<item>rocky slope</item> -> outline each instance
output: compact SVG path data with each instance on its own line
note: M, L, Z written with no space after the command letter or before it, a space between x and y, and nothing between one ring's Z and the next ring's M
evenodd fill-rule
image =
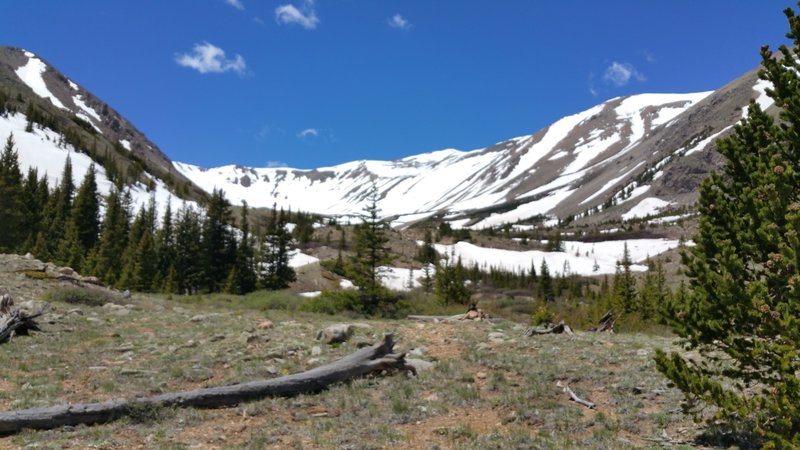
M11 47L0 47L0 122L0 138L3 142L13 133L23 172L32 166L39 168L40 176L46 172L52 184L60 175L64 162L69 155L75 167L74 181L79 182L91 162L97 162L101 188L106 193L111 185L111 178L122 178L125 184L131 187L134 199L138 203L145 201L153 193L161 203L170 197L197 200L205 197L205 193L173 167L171 160L141 132L113 108L99 99L86 89L57 70L40 57L23 49ZM31 130L27 124L32 120L37 123Z
M752 71L717 91L688 94L645 94L612 99L587 110L564 118L538 132L472 151L444 150L412 156L394 161L356 161L336 166L309 170L243 167L234 165L208 169L181 163L174 164L186 176L205 189L222 188L235 201L246 200L250 205L269 207L273 205L331 215L351 215L360 213L373 180L380 192L380 206L385 216L394 218L398 226L436 215L444 216L456 225L482 227L513 223L543 216L562 219L570 217L618 218L644 201L639 210L652 205L677 207L694 203L700 179L721 160L713 150L715 139L728 133L741 118L750 100L755 99L767 108L772 102L764 94L765 86ZM651 207L649 212L655 213L659 208Z

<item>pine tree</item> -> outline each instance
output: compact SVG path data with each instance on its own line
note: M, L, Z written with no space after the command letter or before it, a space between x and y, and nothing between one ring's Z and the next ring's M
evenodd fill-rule
M254 258L253 243L250 233L248 211L247 203L243 201L240 219L239 228L241 232L241 238L236 247L236 258L234 268L235 272L231 284L226 291L230 293L239 294L244 294L255 290L257 281Z
M218 292L223 288L226 280L235 262L236 245L231 226L232 220L232 214L230 204L224 195L224 191L215 189L207 205L206 216L203 222L202 245L202 255L201 260L203 272L202 278L205 290L209 292Z
M43 231L44 210L48 201L49 193L46 177L39 178L38 171L35 167L30 167L23 185L22 202L22 218L21 229L24 237L23 252L33 252L38 235Z
M791 9L786 9L793 47L781 46L778 58L766 46L761 49L762 65L759 76L773 85L766 91L780 111L778 122L751 101L745 118L735 128L734 135L717 141L717 149L727 159L721 173L714 173L701 184L699 203L700 223L694 246L683 253L689 284L685 297L676 296L666 316L686 348L700 357L688 359L677 353L657 352L657 368L683 392L690 404L707 404L716 407L715 422L750 431L750 438L766 448L800 448L800 272L800 176L800 140L797 133L800 128L800 79L799 66L800 20Z
M174 264L175 280L175 290L182 294L191 294L198 291L201 283L203 270L201 258L202 254L202 221L199 213L192 208L184 204L177 216L175 228L175 260Z
M99 241L84 267L86 271L100 278L104 283L115 285L121 274L123 265L121 257L128 245L129 225L129 214L123 194L113 188L106 200L106 208L101 230Z
M46 222L46 240L49 254L57 257L66 255L59 255L59 248L64 237L67 223L71 213L74 190L71 159L69 156L66 158L59 185L53 192L46 209L47 213ZM66 261L60 260L59 263L66 263Z
M291 282L296 281L296 273L290 265L290 249L291 237L287 229L286 215L283 210L277 212L273 209L271 218L268 223L263 245L261 251L262 268L260 281L263 288L270 290L278 290L287 288Z
M434 283L434 294L442 304L448 305L452 303L463 304L467 304L472 294L466 286L466 277L462 262L460 257L456 259L453 254L444 256L436 266L436 275ZM454 264L453 260L457 261Z
M642 319L646 320L655 319L658 315L658 308L669 300L670 292L666 285L666 276L661 261L656 261L648 260L648 270L645 274L642 287L638 294L637 310Z
M153 280L153 290L169 294L176 292L176 275L174 267L176 257L175 238L175 232L173 224L173 216L172 212L171 201L168 201L159 229L156 236L156 258L157 262L156 279Z
M549 268L545 259L543 259L540 267L537 288L538 297L546 302L552 302L555 298L555 293L552 278L550 274Z
M19 168L18 157L13 137L11 133L7 139L2 153L0 157L0 252L12 252L23 245L23 230L21 226L24 220L23 211L23 194L22 175Z
M71 215L71 219L77 230L79 242L84 255L97 244L99 236L100 221L99 218L99 199L98 188L96 180L96 173L94 164L91 164L78 190L73 203Z
M624 245L623 258L617 262L615 275L612 283L616 304L623 313L630 313L636 311L637 307L637 301L636 280L631 271L632 262L630 258L627 242Z
M360 288L359 292L362 312L369 314L380 313L382 308L391 306L383 304L390 300L390 296L380 282L379 267L388 265L393 261L393 257L388 246L389 239L386 232L386 224L380 220L378 202L378 190L374 181L369 192L361 223L355 227L353 238L354 254L350 257L349 275Z

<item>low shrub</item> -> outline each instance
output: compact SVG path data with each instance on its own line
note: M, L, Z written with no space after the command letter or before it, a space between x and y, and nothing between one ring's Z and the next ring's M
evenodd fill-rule
M117 300L117 296L113 292L98 288L71 286L52 288L44 294L44 299L48 301L68 303L69 304L78 304L90 306L101 306L107 303L112 303Z

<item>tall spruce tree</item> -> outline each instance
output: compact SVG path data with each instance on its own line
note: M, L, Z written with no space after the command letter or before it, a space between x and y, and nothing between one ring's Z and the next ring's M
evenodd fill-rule
M23 213L23 186L13 134L9 134L0 158L0 252L12 252L21 246L23 238L23 230L21 226L24 218Z
M800 20L791 9L786 9L793 47L780 46L780 55L775 55L766 47L761 48L762 66L758 76L772 84L766 91L779 109L779 121L765 113L756 102L751 102L744 118L731 136L717 141L717 149L727 160L721 172L713 174L701 184L699 204L700 221L694 247L683 253L690 285L686 295L678 295L666 315L685 346L700 357L689 359L678 353L657 352L657 368L684 393L689 405L705 404L715 406L716 414L712 420L752 432L749 437L766 448L800 448L800 255L800 97L800 51Z
M633 263L630 257L630 253L626 242L624 246L623 256L621 260L617 261L615 275L612 283L616 306L624 313L630 313L637 310L637 299L636 280L632 273L631 268Z
M113 285L117 283L121 274L123 266L122 256L128 244L130 215L124 193L113 189L107 197L105 213L101 228L99 241L84 266L87 271L100 278L103 282Z
M37 237L43 230L44 210L48 201L49 191L46 176L39 178L38 171L36 167L29 167L28 173L23 185L22 220L21 227L24 237L23 252L33 252Z
M278 212L273 209L272 214L268 222L261 250L261 278L260 282L263 288L270 290L286 289L296 278L296 273L290 265L289 248L291 237L287 229L286 215L282 209Z
M359 287L360 305L363 313L374 314L381 312L381 308L391 309L387 302L392 299L380 282L379 268L391 263L393 257L388 246L389 239L386 231L387 225L380 219L378 203L379 196L376 184L373 182L367 197L367 201L362 218L362 223L355 227L353 237L354 254L350 256L349 275Z
M67 263L63 259L64 255L59 255L59 248L64 237L71 211L74 191L71 157L67 156L65 162L59 184L51 195L46 209L47 213L46 222L46 232L45 237L49 255L62 259L60 263Z
M255 290L257 279L255 271L254 253L253 249L254 245L250 232L250 228L247 203L243 201L239 222L239 228L241 232L241 238L236 247L236 256L235 263L232 269L233 275L228 275L231 280L230 285L225 287L227 292L237 294L244 294Z
M100 220L99 217L99 197L98 188L96 180L96 172L94 164L91 164L79 188L74 200L71 213L71 219L77 229L78 239L83 252L86 253L95 246L99 237Z
M197 292L200 288L203 270L202 259L202 222L200 214L191 207L184 204L177 216L175 228L175 260L174 264L175 282L175 288L178 293L185 294L191 294Z
M231 229L232 217L231 207L222 190L214 189L207 205L206 216L203 222L202 243L202 261L204 289L209 292L217 292L223 289L226 280L235 262L236 243Z

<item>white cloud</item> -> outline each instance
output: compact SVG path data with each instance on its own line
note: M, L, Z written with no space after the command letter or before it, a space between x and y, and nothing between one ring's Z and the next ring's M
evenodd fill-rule
M412 24L408 20L398 13L388 19L388 23L390 27L405 30L411 30Z
M632 79L638 81L645 81L645 77L635 67L629 63L621 63L614 61L610 66L606 68L603 78L603 80L614 85L614 86L621 87L627 85Z
M291 4L280 5L275 10L276 21L280 24L288 24L295 23L308 30L312 30L316 28L320 21L316 14L313 0L305 0L299 8Z
M244 58L238 54L232 59L227 59L224 50L207 42L194 45L192 54L176 54L175 59L176 63L182 66L192 68L203 74L208 73L222 73L232 71L240 74L244 74L246 70L246 64Z
M245 9L243 4L242 4L241 0L225 0L226 3L231 6L239 10L243 10Z
M311 138L315 138L320 135L319 134L319 130L318 130L314 128L307 128L297 133L297 137L302 140L304 141Z

